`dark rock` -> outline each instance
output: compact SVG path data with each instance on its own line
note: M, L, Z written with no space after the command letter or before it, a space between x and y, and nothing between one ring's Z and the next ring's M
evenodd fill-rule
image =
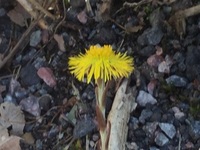
M200 79L200 60L199 62L200 54L200 47L190 46L187 47L186 60L186 75L189 79L190 80L194 80L196 77L199 81Z
M90 133L96 126L93 119L90 117L85 117L84 119L78 120L74 128L73 135L74 138L80 138Z
M154 47L155 46L150 45L148 46L147 46L138 51L138 53L142 56L148 57L154 54L156 50Z
M39 98L38 98L40 109L46 112L47 111L50 109L52 99L51 95L47 94L46 94L44 95L43 95Z
M164 15L161 10L160 8L159 8L155 10L151 13L149 19L150 17L150 23L152 27L160 27L162 24L164 19L165 19Z
M20 88L16 89L16 90L14 94L15 97L19 100L20 100L26 97L27 95L28 97L28 91L23 88Z
M155 28L149 28L145 30L142 34L142 35L139 36L137 40L137 41L141 46L150 45L155 45L159 44L163 36L163 33L161 29L157 27L153 27Z
M0 22L2 22L0 25L0 42L1 40L0 44L1 50L0 48L0 53L4 53L6 50L7 48L8 50L9 43L9 39L11 34L9 33L11 33L11 29L12 23L8 17L0 17ZM1 1L0 3L1 5Z
M29 64L30 65L27 65L21 69L20 76L20 78L23 84L26 84L24 85L28 86L34 85L40 82L42 80L38 77L37 72L37 70L36 69L33 65Z
M192 126L189 132L190 136L195 140L199 139L200 137L200 121L194 121L194 123L192 123Z
M129 129L133 129L134 130L138 128L139 126L139 121L136 117L132 117L131 115L129 122Z
M182 54L184 53L182 53L178 51L178 52L175 53L173 57L173 59L174 61L179 63L184 61L185 60L185 56Z
M74 8L78 8L86 6L85 5L85 0L70 0L70 5Z
M153 113L149 119L149 121L153 122L156 121L160 121L161 120L162 112L160 109L155 109L157 110L152 110Z
M135 130L134 131L135 138L136 137L139 139L143 139L147 136L146 135L145 131L139 128Z
M149 150L161 150L159 148L155 147L150 147Z
M148 109L143 109L139 118L139 121L144 124L147 119L151 117L152 113L152 111Z
M116 40L116 36L114 32L111 28L101 27L103 28L97 29L96 33L92 39L92 43L94 44L98 44L102 45L107 44L111 44Z
M0 8L0 17L4 16L6 14L6 10L4 8Z
M175 75L173 75L169 77L166 79L167 84L170 84L176 87L186 87L188 83L187 79L186 78Z
M88 85L84 91L81 97L82 100L87 100L85 101L89 100L93 100L95 98L95 94L94 89L91 85Z

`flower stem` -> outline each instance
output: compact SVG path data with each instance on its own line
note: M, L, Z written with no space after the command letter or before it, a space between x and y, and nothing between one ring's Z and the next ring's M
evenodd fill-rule
M97 121L99 126L99 130L101 141L101 150L107 150L107 146L108 146L107 142L108 138L106 127L106 123L105 110L105 83L103 79L99 79L96 81L97 85L96 102L96 109Z
M98 105L101 111L104 118L105 121L105 101L104 97L105 87L105 83L103 79L99 79L97 82L97 104L95 105Z

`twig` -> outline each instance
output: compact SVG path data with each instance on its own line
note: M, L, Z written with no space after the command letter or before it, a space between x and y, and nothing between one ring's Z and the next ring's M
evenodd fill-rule
M29 39L30 38L27 38L30 34L32 30L37 24L39 20L34 20L36 21L32 22L28 29L26 31L22 36L15 46L14 47L14 48L10 50L9 54L2 59L0 59L0 70L8 61L9 60L15 55L18 50L20 46L25 45L28 43Z
M184 34L185 34L186 26L186 24L185 19L192 16L196 15L200 13L200 3L199 5L188 8L184 10L177 11L171 18L170 16L169 23L175 26L177 34L181 35L180 36Z
M138 6L152 2L152 0L142 0L138 2L129 3L131 2L124 2L123 6L134 7Z
M128 127L127 125L130 115L131 112L135 109L136 105L135 101L136 89L131 89L131 91L129 90L126 94L128 84L128 80L127 79L123 81L116 94L115 97L112 107L112 108L108 116L108 121L106 122L110 123L110 133L108 145L108 150L125 150L125 145L128 131Z
M49 17L53 19L54 20L57 18L49 12L40 5L37 1L33 0L29 0L31 4L35 6L35 8L39 10L45 14Z
M54 33L55 34L57 30L62 24L64 21L66 17L66 13L65 0L63 0L62 3L63 3L64 15L62 19L55 28Z

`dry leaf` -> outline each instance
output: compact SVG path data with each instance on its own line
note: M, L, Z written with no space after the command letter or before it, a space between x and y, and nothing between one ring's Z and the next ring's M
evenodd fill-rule
M7 128L11 126L12 126L12 128L11 133L15 135L21 135L23 134L23 130L25 125L25 122L24 115L19 106L15 106L13 103L7 102L5 102L0 105L0 124L3 126Z
M185 34L186 30L186 24L185 19L187 19L189 17L196 15L200 13L200 4L183 10L180 10L174 14L174 15L170 17L169 22L170 24L176 28L177 35L178 33L181 36Z
M8 137L2 141L0 141L0 150L21 150L20 143L20 139L22 138L15 136L12 136Z
M22 137L25 142L25 143L30 144L34 144L35 140L33 136L30 132L26 132Z
M66 51L65 47L65 43L62 35L54 34L54 38L58 44L59 49L64 52Z
M101 20L106 21L110 18L110 12L112 0L105 0L107 1L103 1L102 4L98 5L97 6L97 11L95 12L96 14L95 18L97 22L98 21L103 21Z
M9 137L8 131L6 127L0 125L0 143L5 140L5 139Z
M24 26L25 26L26 19L30 18L30 16L22 6L18 3L15 8L8 12L7 14L13 22L23 27Z

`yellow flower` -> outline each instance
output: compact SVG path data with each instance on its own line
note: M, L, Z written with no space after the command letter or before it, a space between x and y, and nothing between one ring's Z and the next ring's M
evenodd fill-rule
M133 63L133 58L130 57L125 54L119 53L116 54L112 49L113 48L109 45L104 45L103 47L97 46L91 46L88 51L87 49L85 54L79 54L78 56L72 57L69 58L69 69L71 73L75 75L78 80L83 81L85 76L87 80L87 83L91 83L90 82L93 76L96 82L98 78L99 79L103 79L105 82L112 79L112 78L127 77L134 70Z

